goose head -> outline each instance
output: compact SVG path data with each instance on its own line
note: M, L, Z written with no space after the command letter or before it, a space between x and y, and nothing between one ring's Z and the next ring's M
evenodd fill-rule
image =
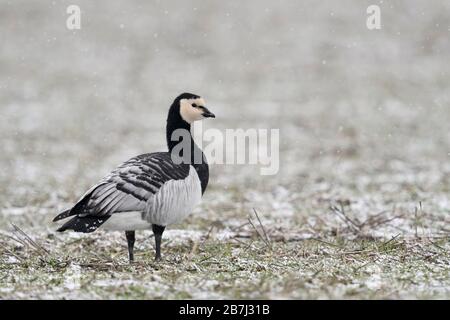
M179 109L179 113L182 119L186 122L190 124L197 121L207 118L215 118L215 116L206 106L205 100L201 97L197 95L189 93L184 93L176 98L175 102L178 102Z

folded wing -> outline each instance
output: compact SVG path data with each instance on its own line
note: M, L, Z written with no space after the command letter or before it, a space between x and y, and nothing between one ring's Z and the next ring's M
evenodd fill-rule
M58 229L58 231L64 231L70 229L81 232L91 232L95 230L115 213L137 211L144 211L147 205L158 192L164 184L170 181L181 180L185 179L189 174L189 165L185 164L177 164L173 163L169 153L165 152L140 155L133 158L124 163L118 167L96 185L86 192L86 194L76 203L74 207L59 214L53 221L57 221L71 216L75 216Z

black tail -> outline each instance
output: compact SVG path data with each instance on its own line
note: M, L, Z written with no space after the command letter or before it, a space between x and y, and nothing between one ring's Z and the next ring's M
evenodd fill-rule
M83 196L81 200L80 200L70 209L64 211L57 215L53 220L53 222L55 222L66 218L72 216L79 214L85 214L86 212L86 207L88 203L93 192L98 186L96 186L89 191Z
M99 217L91 216L80 217L76 216L57 229L58 232L63 232L67 230L72 230L78 232L89 233L95 231L99 227L107 220L108 220L110 216L103 216Z
M76 213L71 213L71 209L67 209L69 210L66 210L57 215L53 220L53 222L55 222L66 218L75 214Z

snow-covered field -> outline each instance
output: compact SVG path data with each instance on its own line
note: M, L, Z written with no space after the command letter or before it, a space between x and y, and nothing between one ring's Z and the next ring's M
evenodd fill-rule
M236 2L214 1L76 1L82 10L80 31L66 29L66 7L75 1L0 1L0 298L446 298L450 298L450 72L450 2L445 0L423 1L254 1ZM56 213L72 204L83 192L116 165L137 154L165 149L165 122L167 109L174 97L186 91L203 95L217 118L204 123L205 128L280 128L280 170L277 176L260 176L258 166L214 165L203 204L183 224L171 226L164 235L162 263L153 263L151 231L138 233L136 265L127 264L125 240L121 233L57 234L51 220ZM381 7L382 30L366 29L366 6L375 3ZM16 225L36 243L11 226ZM258 211L262 227L252 210Z

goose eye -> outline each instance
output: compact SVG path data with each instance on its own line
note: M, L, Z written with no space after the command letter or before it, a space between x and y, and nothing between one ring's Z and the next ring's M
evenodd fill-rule
M194 103L191 105L195 108L198 108L198 105Z

